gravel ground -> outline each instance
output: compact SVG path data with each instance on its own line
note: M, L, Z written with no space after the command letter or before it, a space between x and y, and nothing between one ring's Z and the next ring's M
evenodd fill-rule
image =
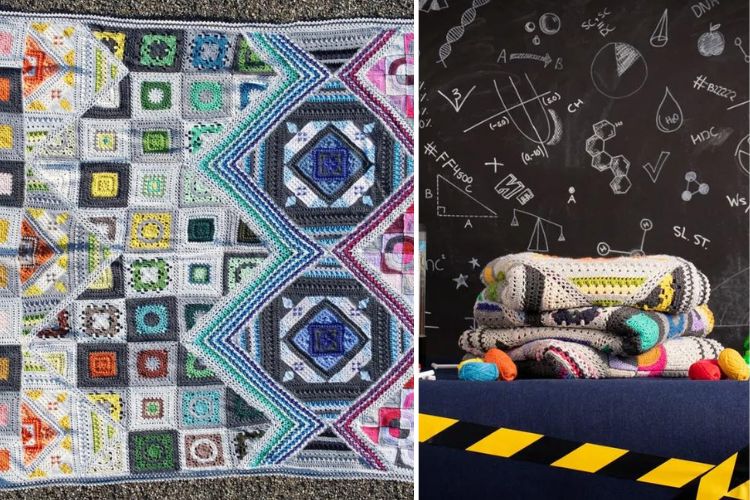
M348 498L371 499L405 499L413 497L413 485L404 483L372 480L321 480L268 476L247 478L228 478L205 480L173 481L78 487L51 487L0 493L0 500L63 499L89 500L120 499L157 500L171 499L190 500L242 499L340 499ZM0 0L3 7L12 10L84 13L119 16L156 17L181 17L213 19L227 19L252 22L280 22L351 17L380 17L399 18L412 17L412 4L410 0L272 0L128 0L120 2L112 0Z
M56 11L121 16L148 17L181 17L213 19L228 19L240 21L279 22L350 17L374 17L411 18L413 14L412 0L221 0L127 0L119 2L115 0L5 0L0 3L14 10L37 11Z

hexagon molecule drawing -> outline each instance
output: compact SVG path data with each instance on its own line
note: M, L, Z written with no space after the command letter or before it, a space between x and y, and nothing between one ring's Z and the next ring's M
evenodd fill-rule
M615 125L607 120L602 120L593 125L594 134L586 140L585 149L592 159L591 164L597 171L602 172L609 170L613 173L613 178L610 183L610 187L615 194L624 194L628 192L632 185L628 175L630 164L629 160L622 155L613 156L605 150L606 141L612 138L616 135Z

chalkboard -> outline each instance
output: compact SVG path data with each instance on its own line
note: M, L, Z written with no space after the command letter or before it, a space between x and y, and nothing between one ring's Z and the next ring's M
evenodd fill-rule
M691 260L709 277L713 290L710 303L718 324L713 338L740 350L748 334L748 110L748 68L750 49L747 0L660 0L603 1L503 0L420 0L420 216L427 236L426 353L428 361L454 360L461 354L456 342L458 335L472 324L472 304L481 287L478 275L482 265L498 255L529 250L567 256L584 256L667 253Z

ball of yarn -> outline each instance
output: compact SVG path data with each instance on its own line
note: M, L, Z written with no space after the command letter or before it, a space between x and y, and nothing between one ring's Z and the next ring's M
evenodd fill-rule
M730 379L745 381L750 379L750 369L740 354L736 350L727 348L723 350L719 355L718 360L718 364L722 372Z
M712 359L703 359L692 364L689 368L688 375L691 380L720 380L722 374L717 361Z
M473 362L465 362L461 363L458 372L458 379L470 381L492 381L497 380L499 373L497 366L492 363L485 363L480 360Z
M460 371L462 367L466 364L471 363L478 363L483 362L483 359L478 357L471 357L467 354L457 366L457 370L459 370Z
M485 354L484 361L488 363L492 363L496 365L498 369L500 378L506 381L513 381L517 376L517 369L515 364L511 358L503 351L497 348L490 348Z

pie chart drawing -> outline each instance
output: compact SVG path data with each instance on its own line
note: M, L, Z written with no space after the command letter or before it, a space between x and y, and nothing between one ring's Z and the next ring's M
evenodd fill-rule
M746 175L750 175L750 133L741 139L738 144L735 151L735 158L738 164L742 170Z
M645 83L648 76L648 67L642 55L636 48L629 44L621 42L610 42L602 47L595 56L591 65L591 79L596 89L602 94L613 99L621 99L632 95L639 91Z

